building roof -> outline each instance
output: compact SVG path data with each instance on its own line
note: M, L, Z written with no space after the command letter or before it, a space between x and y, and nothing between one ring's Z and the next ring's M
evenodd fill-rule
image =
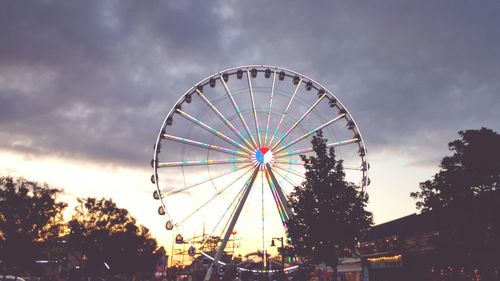
M430 213L423 213L421 214L412 214L401 218L377 225L371 228L363 240L367 241L374 240L394 235L402 236L406 236L433 231L437 230L439 222L434 214Z

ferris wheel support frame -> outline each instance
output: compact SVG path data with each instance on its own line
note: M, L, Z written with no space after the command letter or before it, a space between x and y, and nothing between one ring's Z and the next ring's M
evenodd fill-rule
M266 164L266 170L269 175L271 182L269 182L269 186L271 187L273 185L275 187L278 198L280 200L282 209L284 214L283 223L285 227L289 219L292 215L293 213L289 205L285 195L282 189L273 172L270 164ZM272 185L271 184L272 181Z
M207 273L204 280L209 281L213 272L213 268L217 266L226 246L232 232L240 214L252 187L256 177L259 171L259 167L255 167L250 180L245 188L246 188L242 198L238 205L229 225L226 231L223 239L219 247L210 267L208 268Z
M301 172L293 170L292 166L302 164L289 157L314 151L311 147L296 149L290 148L316 132L342 119L347 122L347 128L354 133L354 137L327 144L327 147L336 147L358 143L359 148L358 153L363 163L359 166L345 166L345 170L357 170L362 171L361 191L365 193L365 189L369 184L368 171L369 167L366 155L366 150L360 130L348 110L335 95L319 83L303 74L281 67L266 65L245 65L224 70L208 76L193 86L180 97L164 119L155 143L153 160L151 161L154 171L151 181L156 184L155 199L160 199L161 205L159 211L160 215L168 214L167 230L171 230L168 225L172 219L166 208L163 198L186 191L194 187L243 169L248 168L241 178L253 169L253 173L246 181L240 191L212 231L211 234L222 220L227 221L221 232L225 232L224 237L213 258L202 251L202 255L209 257L212 261L204 280L210 280L215 266L224 265L221 259L232 232L241 214L259 172L263 174L262 183L265 178L273 196L285 229L288 220L293 214L286 197L290 184L295 187L288 175L304 178ZM233 164L232 170L220 172L214 176L209 174L208 179L204 179L188 186L182 186L163 193L159 185L159 168L194 166L215 165L218 164ZM195 146L222 153L234 155L232 158L220 159L206 159L202 160L188 159L160 162L159 157L162 140L172 141L188 146ZM198 128L204 129L231 146L227 147L223 144L194 138L167 134L167 126L171 125L175 113L191 122ZM278 71L280 81L285 77L293 78L294 89L285 110L280 112L281 117L274 131L269 128ZM272 83L265 127L259 125L252 82L259 72L263 72L265 67L265 78L272 78ZM204 123L202 118L192 116L182 110L181 105L185 102L190 103L192 95L199 97L205 104L236 136L224 135L221 128ZM283 135L280 130L294 100L302 104L301 98L295 99L301 85L305 85L307 92L313 88L318 91L317 99L301 116L298 120L293 120L291 127L283 129ZM238 79L246 76L252 109L253 121L256 134L255 138L250 129L251 121L247 123L243 116L245 105L238 98L238 89L232 94L228 86L228 76L236 75ZM325 98L330 107L339 110L338 115L328 121L321 119L324 123L311 130L306 130L299 125L315 108ZM222 86L236 114L222 113L216 106L222 109L216 100L209 100L210 96L203 93L203 87L209 85L213 88L216 82ZM263 149L272 151L272 161L257 160L257 153ZM291 140L287 139L298 126L304 134ZM196 213L207 205L212 199L208 200L192 213ZM185 219L174 224L177 230L180 223L190 218L190 213ZM233 210L228 219L224 217L229 208ZM218 196L235 182L221 190ZM249 163L246 165L235 165L241 163ZM243 126L239 124L234 119L239 120ZM281 175L278 169L285 173ZM283 168L287 164L289 169ZM279 182L275 175L280 177Z

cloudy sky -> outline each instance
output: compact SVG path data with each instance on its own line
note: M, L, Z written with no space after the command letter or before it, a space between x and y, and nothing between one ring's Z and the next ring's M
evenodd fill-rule
M409 193L416 190L419 182L429 179L438 169L439 159L448 154L447 143L458 137L457 131L485 126L500 132L500 4L495 1L368 1L196 1L1 1L0 9L0 175L22 176L65 189L63 199L73 203L77 196L112 197L119 205L128 209L162 241L165 235L162 223L157 223L156 206L151 204L150 161L155 137L165 115L180 95L202 78L223 69L244 64L271 64L293 69L314 78L334 92L350 110L364 135L371 165L370 208L378 224L416 211Z

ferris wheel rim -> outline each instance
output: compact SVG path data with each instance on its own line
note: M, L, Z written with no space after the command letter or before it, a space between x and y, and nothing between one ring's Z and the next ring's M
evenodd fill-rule
M207 85L210 78L221 78L223 74L233 71L243 69L249 70L253 68L270 69L277 71L284 71L288 74L298 75L300 77L313 83L317 86L325 91L330 97L335 99L338 105L337 108L345 110L345 118L354 123L354 128L353 132L359 136L358 146L364 149L365 153L361 158L363 163L368 163L365 143L358 125L349 110L336 95L320 83L306 75L296 71L282 67L263 64L249 64L251 65L246 65L228 68L224 70L213 73L200 80L193 86L183 93L166 115L163 121L157 136L154 146L154 153L152 163L154 170L153 176L157 191L161 194L161 189L159 185L158 168L159 168L158 163L159 147L161 143L163 133L166 127L168 118L174 114L176 110L176 106L181 105L185 100L186 96L196 90L198 85ZM362 192L365 192L368 185L369 168L363 171L363 179L367 179L361 185ZM159 200L167 215L171 220L171 217L167 209L163 200ZM204 256L214 260L210 255L202 251L200 253ZM218 261L219 264L224 265L223 261ZM255 105L253 105L251 109L255 110ZM177 229L176 225L173 226Z
M355 131L359 136L359 147L364 149L365 153L362 157L363 161L368 164L368 160L366 146L360 129L357 123L348 109L337 96L326 87L317 81L302 73L281 66L262 64L251 64L232 67L219 71L207 76L196 83L181 95L179 99L175 102L173 106L165 117L159 130L157 136L154 146L154 153L152 161L152 165L157 163L158 149L158 145L161 140L162 130L164 130L167 120L175 111L175 106L181 104L185 98L186 95L195 90L197 86L217 75L222 76L222 74L239 69L248 69L257 67L262 68L266 68L285 71L297 75L301 76L314 83L319 86L339 103L346 112L346 116L354 123ZM362 193L366 193L366 189L369 184L369 169L367 168L363 174L363 178L366 178L366 181L361 184ZM155 181L157 184L158 180L156 165L154 165L154 173ZM160 192L159 186L157 191Z

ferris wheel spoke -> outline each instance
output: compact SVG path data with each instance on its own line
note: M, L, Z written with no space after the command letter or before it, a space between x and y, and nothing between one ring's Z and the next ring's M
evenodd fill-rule
M243 152L239 150L230 149L223 147L211 144L209 144L189 139L179 137L167 134L162 134L163 138L174 141L187 144L204 148L211 150L217 151L233 155L237 154L241 156L250 156L250 154L248 153Z
M258 146L246 122L242 115L240 110L236 102L227 85L227 84L221 76L220 80L227 94L230 99L233 106L236 112L246 131L252 141L253 145L253 148L257 150Z
M285 110L282 115L278 124L272 135L271 139L268 145L270 146L273 142L274 138L275 138L277 133L280 128L285 117L289 109L291 104L295 97L302 82L302 78L300 78L292 96L289 101Z
M273 146L272 144L271 150L272 150L278 146L292 131L296 128L309 113L323 100L327 94L325 93L323 94L322 94L312 106L295 122L283 135Z
M283 205L276 192L274 185L269 177L267 173L266 174L266 179L270 188L276 206L281 220L283 225L287 224L286 223L286 217Z
M232 167L230 170L224 171L215 175L211 177L208 177L198 182L185 187L178 188L171 191L166 192L166 193L161 195L161 198L165 198L169 196L177 194L188 190L195 187L199 186L203 184L233 173L251 166L251 164L247 164L240 167Z
M221 258L230 236L232 232L240 214L243 207L247 199L260 168L256 167L253 172L251 178L246 183L244 188L245 190L242 198L238 204L225 233L224 238L221 243L218 249L213 261L211 265L208 269L206 275L204 279L205 281L209 281L211 277L214 268L219 262Z
M209 101L207 97L199 90L197 88L196 92L202 99L221 120L239 137L243 142L247 144L248 148L253 148L252 144L247 140L244 136L221 112L217 109L213 103Z
M295 144L312 135L316 132L324 128L345 117L347 115L344 113L335 118L323 124L301 136L293 140L282 146L275 151L275 153L277 153Z
M226 222L222 228L219 234L219 237L222 237L224 233L225 230L227 230L232 218L234 215L237 209L236 207L231 211L231 212ZM236 206L239 205L242 199L243 199L243 196L245 189L244 187L243 189L241 189L237 195L233 200L234 202L234 199L237 199L237 203ZM250 177L245 184L245 185L250 181Z
M298 184L292 182L292 180L287 176L289 175L283 175L279 172L276 170L274 170L275 173L287 182L293 187L297 186Z
M221 132L215 129L194 117L183 111L177 108L176 112L185 118L197 125L203 128L213 134L237 147L251 153L255 153L247 147L227 136Z
M305 153L313 152L314 150L312 147L311 148L307 148L296 150L291 150L284 152L278 153L273 157L277 158L280 158L292 156ZM357 143L361 140L358 138L355 138L351 139L337 142L333 142L325 145L327 148L332 147L336 147Z
M248 158L228 158L224 159L218 159L212 160L214 159L204 160L189 160L185 161L165 162L160 162L157 164L158 168L172 167L191 166L207 165L216 164L227 164L240 163L244 163L249 161Z
M273 172L270 164L266 164L265 170L266 178L273 193L276 195L275 198L278 208L280 215L285 226L290 217L292 213L290 208L286 197L282 189Z
M231 218L235 210L233 207L236 206L237 202L241 201L244 189L241 189L228 206L223 214L217 222L210 232L210 233L204 240L200 246L201 249L207 242L214 233L229 211L232 209L231 216L230 216ZM226 225L223 229L227 228L227 223Z
M269 103L269 106L267 114L267 120L265 132L264 144L267 145L267 139L269 131L269 127L270 119L272 108L273 98L275 86L276 76L277 71L275 68L274 72L272 85Z
M215 193L211 198L206 201L200 206L193 211L183 219L176 223L176 227L178 227L181 225L186 221L205 207L211 202L218 197L235 183L253 169L251 168L228 184L221 190Z
M273 162L276 164L297 165L302 166L303 166L303 164L300 160L294 159L275 159Z
M285 172L293 174L304 179L306 178L305 175L300 173L291 167L289 167L286 169L281 167L281 165L277 164L273 166L274 167ZM275 172L278 173L278 171Z
M254 120L256 130L258 145L259 148L261 145L261 141L260 130L258 120L255 103L254 97L252 84L250 76L250 72L247 68L247 76L248 86L250 94L253 112Z
M261 217L262 245L263 253L265 257L266 253L266 249L265 234L265 198L264 179L264 174L265 173L261 172ZM266 267L266 259L264 259L264 264L263 262L264 270Z
M348 165L344 165L343 168L346 170L364 171L365 169L365 167L361 165L361 166Z

